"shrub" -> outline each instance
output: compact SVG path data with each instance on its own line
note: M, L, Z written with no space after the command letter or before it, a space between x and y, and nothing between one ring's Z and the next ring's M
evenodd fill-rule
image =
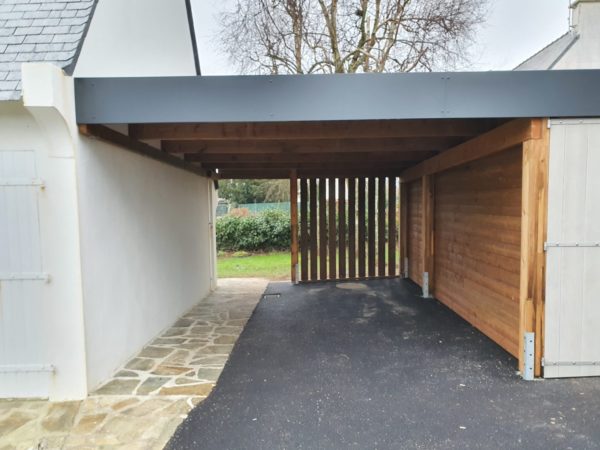
M257 215L243 216L235 216L229 215L217 219L216 226L217 249L230 252L245 251L260 251L283 250L289 248L290 244L291 224L288 214L280 211L267 211Z

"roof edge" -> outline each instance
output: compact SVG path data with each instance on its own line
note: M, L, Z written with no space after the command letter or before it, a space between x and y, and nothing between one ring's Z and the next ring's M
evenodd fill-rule
M526 59L516 66L513 70L517 70L524 65L538 56L565 37L572 34L572 41L567 45L566 49L562 51L558 57L553 61L547 69L555 66L556 64L580 37L575 31L571 29L551 42L535 53Z
M94 0L87 22L82 35L79 40L77 48L72 60L70 64L64 67L63 69L67 75L72 76L74 72L85 41L90 27L93 20L96 8L99 0Z
M201 76L201 71L200 64L197 41L194 22L191 0L185 0L186 8L188 19L188 23L192 45L196 74Z

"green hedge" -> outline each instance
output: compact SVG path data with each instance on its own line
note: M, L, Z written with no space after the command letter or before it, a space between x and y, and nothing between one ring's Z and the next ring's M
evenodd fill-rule
M256 215L252 215L240 217L230 215L218 218L216 224L217 249L223 251L261 251L282 250L290 248L291 223L289 214L281 211L267 211Z

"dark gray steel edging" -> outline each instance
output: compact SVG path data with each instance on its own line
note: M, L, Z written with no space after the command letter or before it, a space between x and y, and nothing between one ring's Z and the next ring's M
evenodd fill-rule
M600 70L576 70L570 71L533 71L387 74L187 77L115 78L81 78L74 80L78 123L143 123L248 122L408 119L538 117L585 117L600 116Z

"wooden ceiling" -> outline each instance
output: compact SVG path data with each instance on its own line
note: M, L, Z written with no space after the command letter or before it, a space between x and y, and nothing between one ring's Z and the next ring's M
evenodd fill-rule
M330 176L356 176L397 175L402 171L501 125L505 121L496 119L434 119L430 120L397 120L261 123L187 124L129 124L129 137L101 125L80 125L81 133L114 142L118 136L117 144L196 172L203 172L221 178L288 178L294 169L299 177Z

